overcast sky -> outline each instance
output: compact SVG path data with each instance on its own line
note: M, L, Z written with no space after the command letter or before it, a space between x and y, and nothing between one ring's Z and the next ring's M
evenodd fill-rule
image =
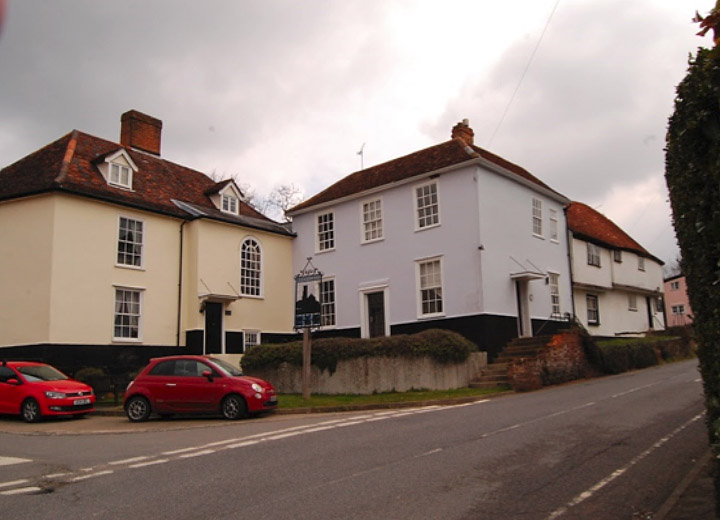
M244 1L118 0L8 0L0 42L0 167L4 167L74 129L118 141L121 113L133 108L163 120L162 154L165 159L208 173L236 177L264 196L276 185L294 183L309 196L361 167L358 152L364 144L364 166L368 167L447 140L453 125L466 117L475 132L475 143L520 165L569 198L587 203L611 218L653 254L670 263L678 256L664 179L664 140L676 86L686 73L689 54L712 43L710 37L700 38L691 20L696 9L706 15L715 0L426 0L282 0Z

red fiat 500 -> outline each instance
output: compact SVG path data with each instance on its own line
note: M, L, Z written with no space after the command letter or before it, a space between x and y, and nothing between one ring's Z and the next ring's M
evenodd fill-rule
M91 387L86 384L72 379L50 365L35 362L10 361L0 363L0 414L20 414L26 422L38 422L45 416L73 415L78 418L94 410L95 396Z
M162 417L175 414L200 413L221 413L226 419L235 420L254 413L275 409L277 405L277 397L275 389L270 383L261 379L245 376L237 367L218 358L199 356L172 356L153 359L128 386L125 394L124 407L128 418L134 422L146 421L153 411Z

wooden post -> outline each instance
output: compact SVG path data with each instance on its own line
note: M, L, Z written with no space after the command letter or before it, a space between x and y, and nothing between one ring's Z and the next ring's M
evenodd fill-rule
M303 330L303 356L302 379L302 388L303 398L307 400L311 395L311 341L310 328L306 326Z

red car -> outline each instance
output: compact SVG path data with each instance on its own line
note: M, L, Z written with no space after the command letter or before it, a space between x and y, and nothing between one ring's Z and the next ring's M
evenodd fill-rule
M72 415L78 418L94 410L95 396L92 388L88 385L72 379L53 367L43 363L19 361L0 362L0 414L20 414L26 422L38 422L45 416L55 416Z
M261 379L246 376L236 367L227 362L217 358L186 355L154 358L128 386L125 393L124 406L128 418L134 422L146 421L153 411L163 417L179 413L220 413L227 419L234 420L256 413L275 409L277 405L277 397L275 389L270 383Z

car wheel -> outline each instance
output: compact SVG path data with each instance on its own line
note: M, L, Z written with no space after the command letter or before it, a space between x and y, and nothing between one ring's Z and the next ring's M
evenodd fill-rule
M150 415L151 411L150 405L147 399L141 396L133 396L128 401L125 408L126 414L130 421L135 422L141 422L147 420Z
M40 421L42 417L39 404L35 399L29 398L23 402L21 409L21 413L23 420L29 423L35 423Z
M236 420L247 416L247 407L244 400L240 395L232 394L227 396L223 399L221 408L224 418L231 420Z

